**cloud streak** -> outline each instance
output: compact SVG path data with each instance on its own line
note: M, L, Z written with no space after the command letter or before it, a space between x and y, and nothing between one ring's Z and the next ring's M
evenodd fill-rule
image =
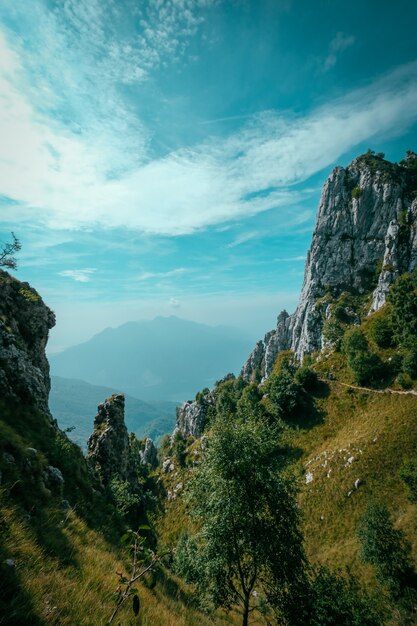
M338 32L336 36L331 40L329 47L329 51L322 68L325 73L332 68L337 63L338 57L345 49L352 46L355 42L355 37L351 35L349 36L344 35L342 32Z
M404 131L417 120L417 62L401 67L363 89L356 90L301 117L290 117L271 111L250 118L239 131L224 137L212 137L197 145L171 152L159 158L152 158L147 143L148 132L141 120L128 112L125 118L115 91L109 87L106 115L94 122L84 121L88 131L78 130L50 111L55 97L51 90L52 81L41 83L37 92L32 84L27 83L26 72L29 54L13 48L4 35L0 40L2 67L0 71L0 130L3 140L0 146L0 193L17 202L14 211L17 218L35 220L53 228L124 227L151 234L179 235L275 209L284 230L307 219L293 208L309 195L293 187L331 164L360 142ZM165 33L171 38L178 13L166 15L166 30L153 35L149 27L148 40L163 56ZM73 26L81 32L91 18L86 7L94 7L99 15L100 4L82 2L86 13L79 12ZM200 18L187 15L182 35L192 37ZM351 45L350 38L340 34L333 45L335 53ZM103 37L99 19L92 32L92 44L97 46ZM44 90L49 107L38 106ZM151 5L156 12L164 6L155 0ZM115 121L109 122L112 106L116 110ZM177 6L187 9L189 2L177 2ZM201 0L197 4L203 8L211 3ZM57 25L49 26L49 37L54 27L63 36ZM76 5L68 1L67 10Z
M61 276L70 278L77 282L87 283L91 281L91 275L97 271L96 268L86 268L82 269L73 269L63 270L57 274Z

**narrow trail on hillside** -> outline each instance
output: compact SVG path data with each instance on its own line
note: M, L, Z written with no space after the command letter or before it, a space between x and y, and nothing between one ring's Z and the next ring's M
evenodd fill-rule
M396 390L389 388L379 389L375 389L357 386L349 384L334 380L333 382L339 385L350 388L363 391L382 394L388 393L392 394L405 395L412 395L417 396L417 390L411 389L413 390Z

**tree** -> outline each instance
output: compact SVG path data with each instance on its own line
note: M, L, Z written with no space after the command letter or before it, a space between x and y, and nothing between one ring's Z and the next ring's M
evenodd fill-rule
M387 585L393 597L399 597L403 594L405 589L413 584L414 573L410 558L410 547L401 530L395 528L392 521L387 506L380 504L374 504L369 506L361 520L358 532L362 546L361 555L363 560L375 565L377 577L381 582Z
M12 231L12 241L7 243L2 243L0 251L0 267L5 267L11 269L17 269L17 263L16 259L13 255L21 250L21 243Z
M197 586L200 597L204 596L216 607L230 608L237 604L241 606L243 626L248 624L249 614L256 609L261 610L265 601L275 611L281 624L306 624L308 585L301 533L299 529L299 514L292 485L282 474L284 462L283 448L280 444L281 427L275 426L273 430L263 418L251 417L244 419L237 417L232 420L218 417L204 450L201 463L195 471L189 488L188 499L192 513L201 530L188 540L182 539L182 545L177 554L178 572L187 574Z
M380 626L384 623L381 617L380 611L377 611L373 599L367 595L366 591L360 588L357 582L350 574L343 576L333 573L322 566L315 574L312 584L312 613L309 626L366 626Z

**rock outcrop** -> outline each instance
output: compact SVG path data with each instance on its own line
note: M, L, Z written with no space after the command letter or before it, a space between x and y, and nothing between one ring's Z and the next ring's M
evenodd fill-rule
M114 394L98 406L98 412L94 420L94 430L88 441L88 458L104 485L109 484L111 478L117 475L121 480L128 480L130 473L130 452L129 437L124 418L124 409L125 399L123 394Z
M181 406L176 408L177 420L176 430L178 429L184 437L191 436L198 438L201 436L207 423L208 415L208 410L213 403L213 399L210 393L197 401L186 401Z
M49 331L55 324L55 317L52 311L46 306L37 292L27 283L19 281L0 269L0 397L8 404L14 403L31 405L52 419L48 407L48 399L50 388L49 366L45 353L45 349L48 338Z
M408 151L406 159L399 164L394 164L384 160L383 155L368 153L357 158L346 168L336 167L329 177L323 188L311 246L306 259L304 280L298 306L295 312L290 316L284 311L279 315L276 329L267 333L263 341L258 342L242 369L242 376L249 381L260 375L265 378L270 374L275 359L279 351L291 348L300 360L306 354L321 350L324 344L323 335L323 324L326 317L326 309L320 301L327 290L335 300L343 291L355 294L372 296L369 312L377 310L384 304L389 287L399 274L414 269L417 264L417 200L414 195L417 188L417 155Z
M145 440L143 452L142 450L140 454L141 462L145 465L149 465L153 468L157 467L158 462L157 453L157 449L154 444L152 439L148 437Z

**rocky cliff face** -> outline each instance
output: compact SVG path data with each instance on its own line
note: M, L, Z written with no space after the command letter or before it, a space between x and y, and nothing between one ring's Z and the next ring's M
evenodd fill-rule
M370 153L357 158L346 168L336 167L329 177L323 188L311 246L307 256L304 279L298 307L292 315L283 312L279 315L276 329L267 333L263 341L258 342L241 371L246 380L252 380L259 373L263 378L268 376L279 350L292 349L301 360L305 354L321 350L324 344L323 333L323 324L329 312L327 303L320 302L326 292L330 292L334 300L344 291L354 294L371 296L369 312L379 309L385 302L386 295L391 284L400 273L414 269L417 264L417 200L414 193L417 189L417 155L409 151L406 159L399 164L394 164L384 160L383 156Z
M230 373L220 380L216 382L215 388L211 391L207 388L198 393L194 401L188 400L175 410L177 418L173 436L178 430L184 438L190 436L196 438L201 437L208 422L210 408L213 407L216 401L216 387L222 383L235 379L234 375Z
M117 474L122 480L127 480L129 473L130 450L128 433L124 419L124 409L125 399L123 394L114 394L98 406L98 412L94 420L94 430L88 441L88 457L104 485L108 484L113 476Z
M138 489L137 476L138 462L154 467L157 463L157 452L152 440L148 437L144 442L142 450L138 449L139 442L134 436L130 437L125 422L125 398L123 394L114 394L98 406L98 412L94 420L94 430L88 441L88 458L104 486L109 484L113 477L129 482L132 488Z
M0 396L7 404L14 403L31 405L51 418L48 406L48 398L50 389L49 366L45 353L49 330L55 325L55 317L52 311L46 306L37 292L28 284L19 281L4 271L0 270Z

